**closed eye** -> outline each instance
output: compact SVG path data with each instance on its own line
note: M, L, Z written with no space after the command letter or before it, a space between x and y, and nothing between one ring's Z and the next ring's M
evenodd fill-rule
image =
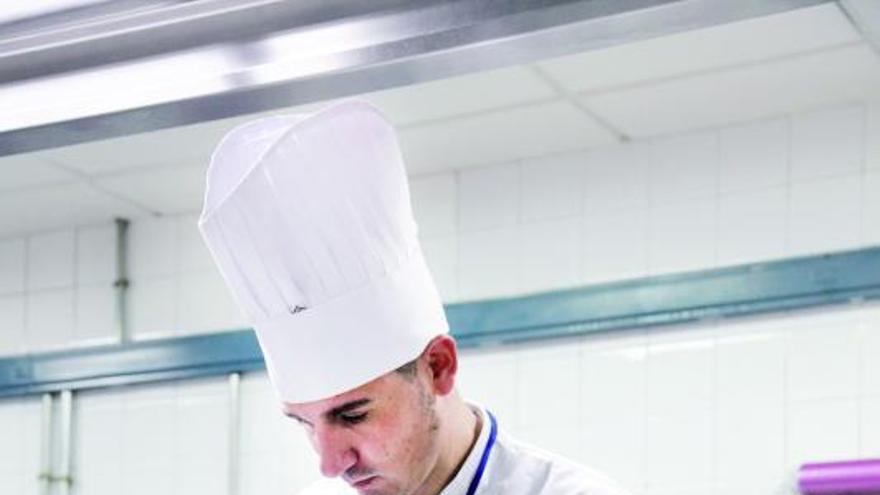
M366 412L362 412L358 413L347 413L339 414L337 417L340 421L348 425L353 425L358 424L362 422L367 419L368 413Z
M329 421L341 423L347 426L357 425L367 419L368 414L366 410L371 402L370 398L362 398L356 400L350 401L334 408L324 414L324 417Z

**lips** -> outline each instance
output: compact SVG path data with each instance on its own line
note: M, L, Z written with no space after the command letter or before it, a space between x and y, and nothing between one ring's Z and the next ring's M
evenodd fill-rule
M353 480L349 482L351 486L357 489L362 489L368 487L374 481L379 477L376 476L368 476L357 480Z

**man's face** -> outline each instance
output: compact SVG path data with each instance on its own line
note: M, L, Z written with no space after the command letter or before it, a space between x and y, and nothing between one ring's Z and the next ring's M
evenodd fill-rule
M363 495L404 495L417 494L437 462L439 454L438 429L439 425L434 405L435 398L428 384L418 375L407 376L397 372L391 372L352 391L324 400L307 403L282 405L284 412L304 425L308 436L320 459L320 467L323 474L329 477L340 476Z

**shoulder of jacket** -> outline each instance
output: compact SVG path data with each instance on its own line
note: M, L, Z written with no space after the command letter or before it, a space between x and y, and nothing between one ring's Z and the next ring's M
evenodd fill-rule
M508 469L515 466L543 473L548 493L572 495L631 495L631 493L623 488L616 482L602 473L573 460L506 435L501 439L504 453L501 462L506 465Z

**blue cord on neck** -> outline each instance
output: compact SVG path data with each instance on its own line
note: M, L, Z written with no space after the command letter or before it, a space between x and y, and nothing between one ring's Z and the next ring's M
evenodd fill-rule
M491 423L491 428L487 444L483 452L476 472L470 483L467 493L467 495L474 495L481 479L491 451L496 440L497 432L497 423L495 417L488 411L486 411Z

